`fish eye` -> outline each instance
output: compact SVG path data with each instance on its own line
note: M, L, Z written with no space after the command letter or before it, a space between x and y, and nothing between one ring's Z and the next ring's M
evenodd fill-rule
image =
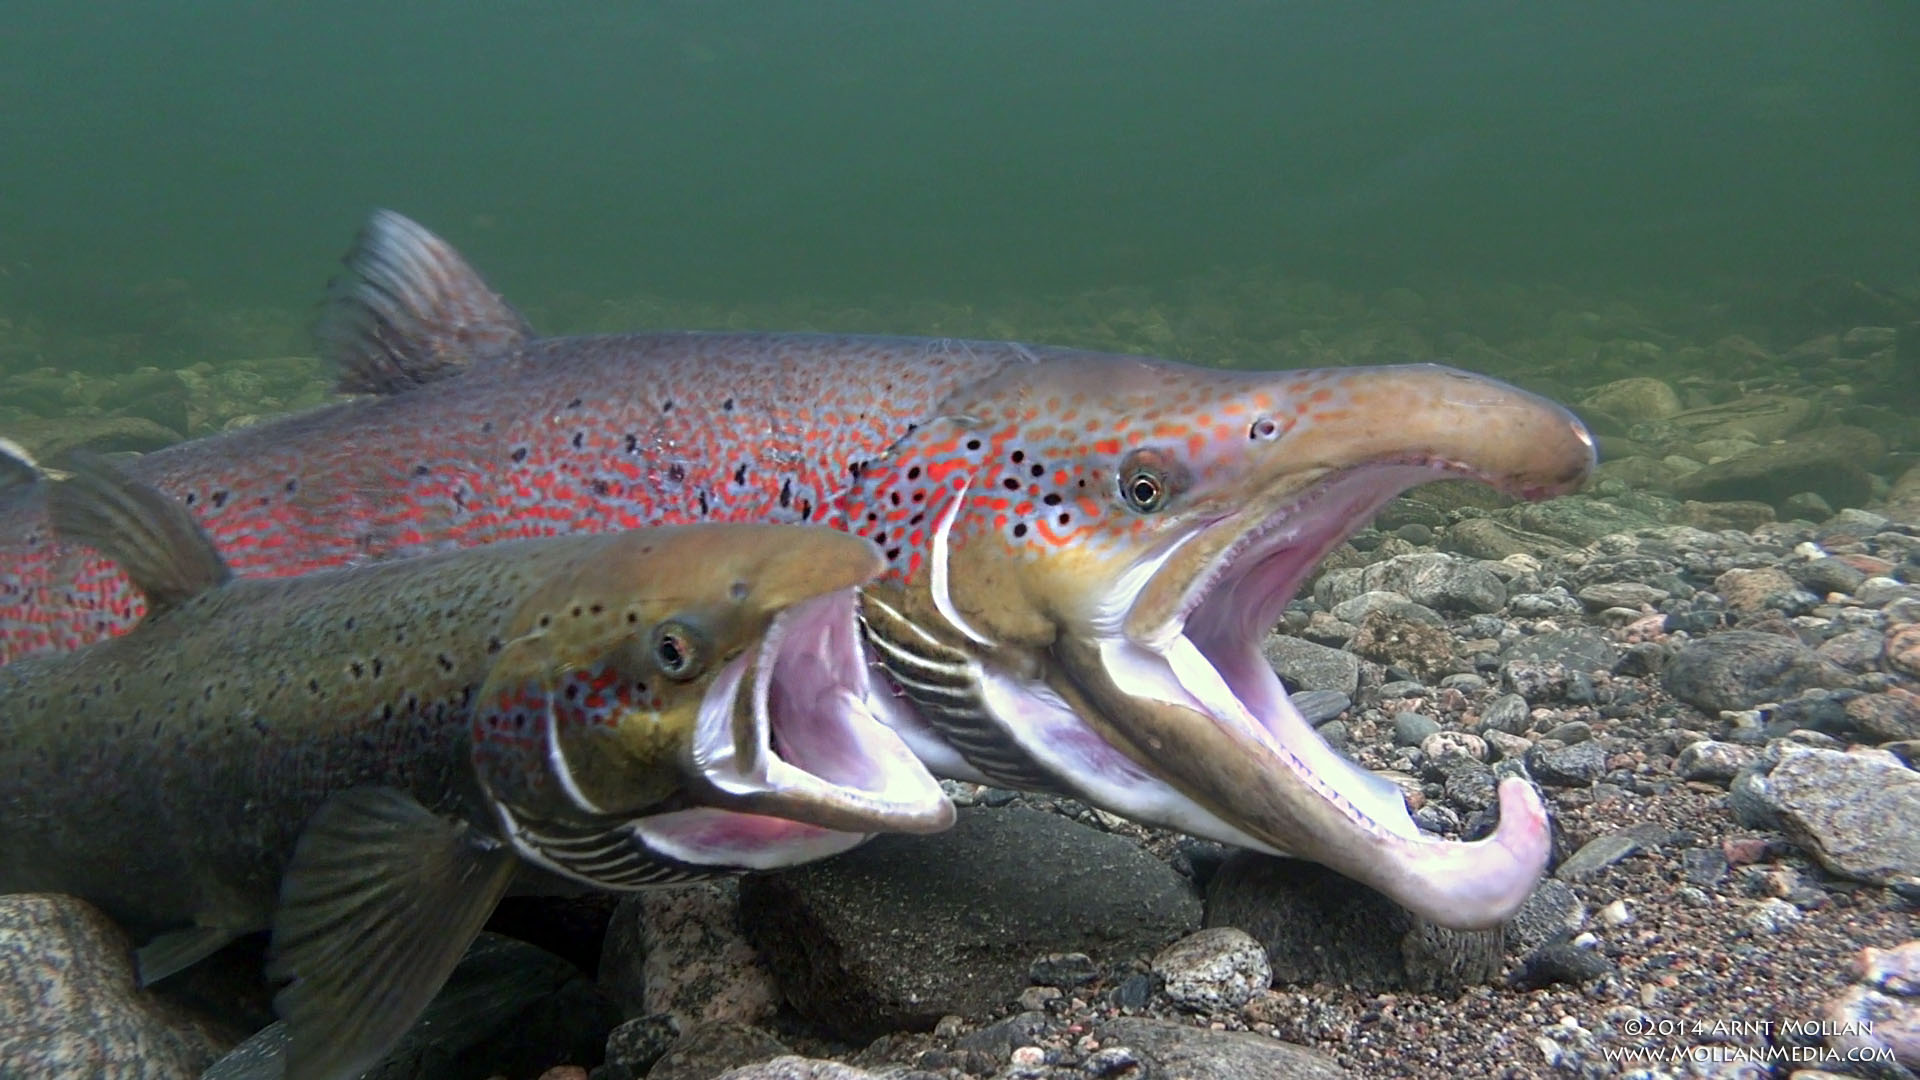
M1131 508L1142 513L1153 513L1162 507L1165 497L1165 487L1160 476L1152 470L1137 466L1123 476L1121 487L1122 497Z
M677 681L685 681L699 676L706 663L705 650L700 636L694 628L679 620L670 620L660 624L654 631L651 652L655 663L666 676Z
M1278 438L1281 433L1278 423L1270 417L1262 416L1254 420L1250 426L1248 436L1250 440L1270 441Z

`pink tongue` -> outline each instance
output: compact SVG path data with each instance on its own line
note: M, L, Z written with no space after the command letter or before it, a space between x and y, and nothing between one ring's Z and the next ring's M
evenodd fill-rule
M713 808L694 808L644 817L634 823L634 834L650 851L690 865L749 870L790 866L845 852L867 839L867 835L834 831L781 818Z

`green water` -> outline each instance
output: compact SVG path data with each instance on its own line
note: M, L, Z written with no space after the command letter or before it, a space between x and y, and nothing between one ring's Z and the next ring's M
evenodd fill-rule
M0 3L0 144L7 148L0 232L4 310L82 329L147 328L167 302L305 310L367 208L392 205L456 239L507 293L534 307L571 297L646 293L720 301L1071 294L1110 284L1161 286L1212 270L1261 267L1364 287L1459 278L1644 286L1846 275L1896 281L1913 276L1920 244L1920 9L1910 4L1736 3L1348 5L1100 2L804 3L86 3Z

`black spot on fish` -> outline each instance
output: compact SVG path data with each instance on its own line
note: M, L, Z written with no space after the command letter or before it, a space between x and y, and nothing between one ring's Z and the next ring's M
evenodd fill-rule
M702 517L707 516L710 511L707 493L704 489L698 492L698 498L699 512Z
M382 659L376 656L372 658L371 665L372 675L377 678L382 675L384 666Z
M672 399L666 399L661 406L661 412L671 412L673 409L675 404Z
M684 465L676 462L669 467L667 475L669 480L674 483L680 483L684 481L686 473Z
M490 434L494 431L495 425L493 421L489 420L483 422L481 429L482 434Z
M446 653L441 653L436 656L436 663L443 671L450 672L454 670L454 662Z
M915 513L910 519L909 524L912 526L917 526L923 523L924 517L924 513Z
M741 463L736 468L733 474L734 484L744 486L746 482L747 464Z
M735 407L735 402L732 397L728 397L723 401L722 406L723 411L732 412Z
M284 491L289 494L293 493L297 490L298 484L297 480L289 479L284 483Z
M922 472L921 467L916 465L909 468L907 475L908 481L917 481L920 477Z
M579 449L583 448L584 442L584 433L580 431L576 431L571 438L571 444L575 449Z
M583 609L581 605L575 604L570 610L571 617L576 618L580 617L583 613Z
M604 480L597 479L592 482L592 489L595 496L600 497L607 497L610 493L610 484Z
M528 449L524 446L520 447L515 447L510 454L511 459L517 463L524 462L528 455Z
M307 688L311 694L318 695L321 691L321 687L317 679L310 679L308 679Z
M354 630L357 624L356 618L350 616L345 619L343 623L343 629L350 632Z
M604 606L599 603L593 603L588 609L589 613L596 616L602 614L604 610Z
M1053 506L1060 505L1063 500L1061 496L1057 493L1049 493L1044 496L1042 500L1046 505Z
M899 506L903 503L899 492L896 490L889 493L889 499L892 505Z
M802 521L810 520L813 510L813 506L810 500L802 498L799 503L800 516Z
M184 498L184 501L188 506L195 505L198 499L197 493L189 491Z
M783 481L779 497L779 503L782 508L786 508L790 507L792 500L792 496L791 479Z
M1021 485L1019 479L1008 477L1003 480L1003 487L1011 491L1018 491Z
M550 627L552 622L551 615L543 614L538 621L538 625L543 628Z
M1019 464L1025 459L1024 450L1016 449L1011 452L1010 459L1013 464Z
M216 508L224 507L229 497L229 492L220 489L212 494L211 501Z
M1039 463L1034 463L1030 468L1030 472L1033 477L1038 478L1043 476L1045 471L1044 466Z
M982 445L981 440L974 438L967 441L966 448L971 451L976 451L980 449Z
M582 398L576 397L569 402L566 408L571 409L577 409L581 407L583 403Z
M887 550L886 557L890 561L896 561L900 558L901 552L901 548L895 547Z
M625 436L625 452L629 454L637 453L638 449L638 439L636 435L630 433Z
M578 696L578 685L569 681L563 692L563 696L570 701L575 700Z
M350 662L349 669L351 675L355 678L363 677L364 673L364 666L359 660Z
M427 476L430 472L430 467L423 464L415 466L412 471L413 476L418 477L422 477Z
M1058 523L1063 526L1068 525L1071 519L1070 513L1063 512L1058 515Z
M1023 537L1027 534L1028 526L1024 523L1016 523L1011 530L1014 537L1019 538Z
M491 655L500 652L504 645L503 641L497 637L489 637L486 649L487 653Z

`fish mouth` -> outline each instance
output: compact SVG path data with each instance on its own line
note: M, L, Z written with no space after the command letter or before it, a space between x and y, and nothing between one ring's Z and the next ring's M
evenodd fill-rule
M1099 673L1086 685L1119 730L1177 788L1220 820L1219 838L1320 862L1374 887L1434 923L1463 929L1495 925L1518 910L1546 865L1550 844L1544 807L1530 783L1510 777L1499 786L1500 818L1496 831L1480 841L1459 842L1424 833L1412 822L1399 787L1337 753L1304 721L1259 646L1318 563L1396 496L1419 483L1448 478L1479 479L1529 497L1558 493L1551 485L1507 485L1461 462L1406 455L1327 472L1289 494L1270 498L1187 531L1137 595L1124 632L1089 642Z
M939 784L896 732L871 711L863 687L868 659L858 630L853 590L842 590L793 604L774 618L757 649L732 659L718 675L702 702L690 747L690 773L697 778L693 799L713 808L786 820L859 838L882 832L929 833L947 829L955 819L955 808Z

